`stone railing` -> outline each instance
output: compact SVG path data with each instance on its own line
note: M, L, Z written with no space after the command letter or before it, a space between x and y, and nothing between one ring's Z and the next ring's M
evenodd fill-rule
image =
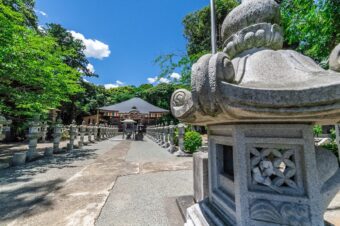
M170 153L174 153L176 155L180 156L189 155L184 152L184 137L186 125L181 123L177 125L175 125L171 124L166 126L164 125L159 125L151 126L146 129L146 133L150 139L169 151ZM175 145L175 130L178 129L178 146Z
M46 157L50 157L54 154L63 153L72 151L81 150L88 144L106 140L118 135L118 128L112 126L102 125L85 125L85 122L78 126L74 120L70 125L63 125L60 119L55 124L51 126L52 131L52 143L51 147L46 147L44 154L37 152L38 143L48 143L47 136L49 127L46 122L41 122L41 121L38 115L28 122L29 127L27 137L29 142L27 151L14 153L11 164L14 166L25 164L26 162L33 161L44 156ZM0 115L0 141L4 139L4 133L10 122ZM67 144L67 148L60 148L62 137L64 132L68 132ZM85 142L85 136L87 136L87 142Z

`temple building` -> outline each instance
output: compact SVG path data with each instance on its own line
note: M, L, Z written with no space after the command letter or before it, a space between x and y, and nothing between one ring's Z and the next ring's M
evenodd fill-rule
M151 125L155 124L158 119L169 113L169 111L155 106L140 98L135 97L126 101L116 104L108 106L98 108L97 115L90 116L84 117L84 121L88 124L93 123L93 124L98 123L106 123L112 125L120 125L123 120L127 119L131 119L137 122L138 124Z

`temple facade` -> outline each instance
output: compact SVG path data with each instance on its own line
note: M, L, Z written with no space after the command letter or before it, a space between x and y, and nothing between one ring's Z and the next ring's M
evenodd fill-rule
M169 111L155 106L140 98L135 97L126 101L116 104L102 107L98 108L96 115L88 116L84 117L85 124L93 124L106 123L112 125L121 125L121 122L126 119L130 119L134 120L138 124L148 125L152 125L156 123L156 121L165 115L169 113Z

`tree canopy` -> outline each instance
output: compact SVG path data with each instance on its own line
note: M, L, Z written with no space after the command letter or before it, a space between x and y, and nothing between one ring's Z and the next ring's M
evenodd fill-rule
M281 4L282 25L284 29L285 43L285 47L294 49L304 54L309 56L319 63L324 67L327 67L328 59L329 55L332 50L340 41L340 4L339 0L322 0L318 1L304 0L283 0Z
M16 118L29 117L36 113L45 113L49 110L60 106L61 102L68 101L69 96L81 91L82 89L78 82L81 75L79 71L71 67L64 62L64 51L54 38L48 34L42 34L30 27L26 25L27 20L26 11L22 10L14 11L12 5L6 4L0 0L0 95L0 109L8 115Z
M339 0L322 0L318 1L306 0L277 0L280 4L282 23L284 30L284 48L289 48L300 52L319 62L322 67L327 68L328 58L331 51L340 41L340 7ZM186 85L189 89L191 73L191 65L195 62L203 55L211 52L210 13L210 9L208 6L184 16L183 20L184 34L187 40L186 54L168 54L157 57L155 61L160 67L159 77L169 77L173 71L178 71L182 74L182 78L179 82ZM216 0L217 45L219 50L222 51L221 27L224 19L229 12L238 5L237 1L231 0Z

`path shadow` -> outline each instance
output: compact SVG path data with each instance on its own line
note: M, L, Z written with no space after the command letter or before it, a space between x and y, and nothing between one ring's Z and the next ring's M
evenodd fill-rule
M15 188L0 192L0 220L2 221L14 219L25 213L32 213L34 210L33 206L40 206L45 207L40 209L48 210L53 204L53 203L48 195L50 193L61 188L61 184L65 181L58 179L44 182L34 183L23 187Z
M26 164L22 166L12 167L0 170L0 185L6 185L12 183L23 182L27 182L31 180L33 175L44 173L50 169L56 168L57 169L78 167L72 163L76 161L83 161L91 159L94 159L99 155L96 153L97 149L85 149L83 150L75 150L71 152L67 152L58 154L56 154L52 157L44 157L35 161Z

